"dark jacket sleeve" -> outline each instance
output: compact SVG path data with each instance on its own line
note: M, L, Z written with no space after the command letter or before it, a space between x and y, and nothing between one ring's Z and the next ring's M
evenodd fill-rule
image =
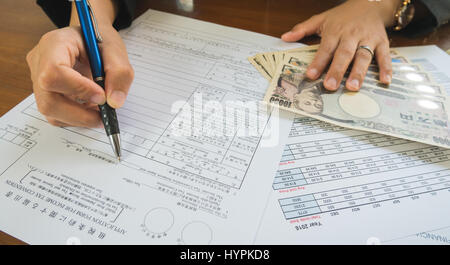
M450 18L450 0L418 0L420 3L419 7L427 9L424 13L428 15L423 15L419 18L412 21L402 32L406 35L413 37L419 37L424 36L432 32L434 29L447 23Z
M71 8L71 2L67 0L37 0L37 4L41 7L57 27L61 28L69 25L70 20ZM131 23L134 18L135 12L136 0L118 0L118 13L114 22L113 26L118 30L125 28L131 25Z
M433 15L435 20L434 27L438 27L448 23L450 19L450 0L421 0L421 1L428 9Z

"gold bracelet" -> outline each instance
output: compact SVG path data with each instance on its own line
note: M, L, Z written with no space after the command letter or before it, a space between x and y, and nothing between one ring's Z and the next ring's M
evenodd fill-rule
M399 31L406 27L412 20L414 16L415 10L413 3L412 5L412 0L402 0L402 4L395 14L395 18L396 24L393 28L395 31Z

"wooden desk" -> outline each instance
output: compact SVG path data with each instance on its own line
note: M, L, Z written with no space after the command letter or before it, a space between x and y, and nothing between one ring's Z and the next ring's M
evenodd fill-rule
M138 15L143 13L149 8L190 17L210 22L257 32L278 37L283 33L287 31L294 25L308 18L312 15L323 11L335 5L337 0L252 0L240 1L218 0L194 0L193 11L183 11L177 0L139 0L137 11ZM32 1L2 0L0 12L0 116L8 111L25 98L32 93L32 86L27 65L25 61L26 54L38 41L41 35L55 27L36 4ZM401 46L435 44L445 50L450 49L450 25L446 25L427 36L413 39L402 36L398 34L391 36L392 47ZM0 231L0 244L24 244L24 243ZM302 41L308 44L319 43L319 38L312 37ZM7 213L1 213L2 218L7 218Z

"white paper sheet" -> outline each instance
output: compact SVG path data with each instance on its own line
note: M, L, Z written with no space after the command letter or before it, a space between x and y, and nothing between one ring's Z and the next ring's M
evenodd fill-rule
M342 128L306 117L297 117L293 123L290 134L273 186L273 191L255 241L259 244L450 244L450 150L421 144L393 137ZM445 87L450 87L450 57L435 46L400 48L400 52L406 55L416 63L422 64L428 71L433 71L433 77Z
M273 178L292 119L284 116L267 122L267 116L259 116L258 122L243 127L258 126L258 135L250 137L239 137L239 126L226 137L198 135L190 137L181 135L180 122L192 120L182 116L179 108L194 104L198 96L204 102L257 101L263 98L268 83L247 61L247 57L259 52L295 47L275 38L150 10L134 22L131 28L121 33L127 45L130 60L135 70L135 79L126 103L118 112L123 146L123 163L116 163L103 129L56 128L48 124L38 111L33 96L29 97L0 119L0 229L26 242L34 244L244 244L252 242L268 196ZM194 122L205 122L205 116L194 117ZM199 124L209 129L209 122Z

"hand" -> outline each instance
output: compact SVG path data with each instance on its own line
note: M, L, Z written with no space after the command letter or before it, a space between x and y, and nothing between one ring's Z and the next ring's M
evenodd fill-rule
M133 78L134 73L129 61L125 46L118 32L110 25L104 25L100 28L103 40L99 46L101 51L105 73L105 91L93 81L88 59L79 26L73 26L55 30L45 34L34 48L28 54L26 58L30 69L34 92L38 109L47 119L50 124L57 126L103 127L97 105L107 103L114 108L118 108L123 105ZM80 105L80 101L87 102Z
M370 47L374 52L380 71L380 81L386 84L390 83L392 76L391 60L388 40L385 27L392 26L394 19L394 12L400 4L400 0L380 1L358 0L349 0L343 4L313 17L302 23L298 24L290 31L282 35L282 39L289 42L297 41L308 35L317 34L321 36L321 45L313 61L308 68L307 77L314 80L318 78L332 61L325 78L324 85L327 89L333 91L337 90L349 66L353 61L353 66L346 84L347 89L357 92L360 88L372 59L370 52L364 49L358 49L359 46L365 45Z

